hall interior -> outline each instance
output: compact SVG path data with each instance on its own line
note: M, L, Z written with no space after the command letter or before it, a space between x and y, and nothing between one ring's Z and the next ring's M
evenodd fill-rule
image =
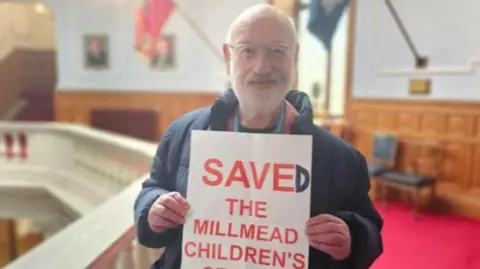
M473 0L458 0L454 4L446 0L331 0L245 0L239 1L215 0L147 0L44 0L40 1L2 0L0 6L0 266L17 269L29 261L50 262L51 256L42 256L61 245L58 238L70 238L93 218L91 214L112 208L113 199L127 199L120 194L149 168L148 151L152 153L172 122L189 111L212 104L229 84L221 48L230 23L242 10L254 4L269 3L281 9L295 20L300 48L294 88L307 93L313 105L314 121L363 153L369 162L386 166L396 177L378 173L371 173L371 196L386 222L385 254L371 267L375 269L418 268L480 268L480 142L480 35L478 31L480 2ZM100 194L90 194L88 186L78 192L79 201L58 202L70 192L44 192L43 185L27 186L43 170L26 162L31 157L53 167L64 160L53 152L70 159L74 157L70 150L75 145L63 144L69 139L88 145L84 159L91 159L91 172L82 172L84 176L97 172L95 184L109 176ZM106 268L106 260L125 250L138 249L128 244L136 237L131 232L132 208L123 203L129 211L121 218L125 223L100 244L79 258L91 268ZM348 3L338 14L329 50L308 26L312 16L311 4L317 1L328 14L343 3ZM462 250L441 256L444 241ZM149 261L158 257L158 250L142 250L138 252ZM144 24L149 19L156 20L160 37ZM162 9L149 14L147 3L162 3ZM92 155L97 146L110 155L95 159ZM394 141L382 148L380 140L386 137ZM101 219L101 229L109 230L108 221ZM128 152L124 161L111 156ZM111 168L112 158L123 164ZM93 235L84 244L96 244ZM38 142L34 148L34 139L45 139L45 144ZM458 234L460 238L450 238L447 234Z

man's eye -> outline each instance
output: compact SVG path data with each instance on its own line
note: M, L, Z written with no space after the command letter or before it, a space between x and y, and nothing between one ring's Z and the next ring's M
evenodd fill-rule
M272 51L270 52L274 54L278 54L280 55L285 53L284 49L280 48L273 48L269 51Z
M254 52L255 51L251 48L242 48L240 52L242 53L240 54L247 55L252 55Z

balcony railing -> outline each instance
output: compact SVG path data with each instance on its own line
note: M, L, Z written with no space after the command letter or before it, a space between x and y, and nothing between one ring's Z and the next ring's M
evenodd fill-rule
M154 144L81 126L50 123L21 123L0 123L0 190L6 189L20 193L41 190L61 203L62 207L42 209L62 211L60 215L67 215L71 221L58 224L59 220L51 217L45 218L41 208L27 211L33 205L17 200L12 208L0 206L0 216L32 218L50 229L46 233L51 235L41 244L8 265L5 269L51 268L148 268L159 255L161 251L142 247L136 241L133 216L133 204L142 182L148 174L156 147ZM5 204L6 194L4 199L0 197L0 204Z

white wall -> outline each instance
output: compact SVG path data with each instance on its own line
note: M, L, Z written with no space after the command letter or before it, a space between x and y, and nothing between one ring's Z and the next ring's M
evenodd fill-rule
M318 82L321 86L321 94L318 101L318 104L314 104L319 111L324 112L324 106L326 101L327 59L327 52L319 40L308 31L307 27L309 13L308 9L301 11L299 19L299 39L300 47L298 67L299 71L298 89L307 93L313 100L312 93L312 84ZM344 13L337 27L337 31L332 42L332 51L330 95L330 106L328 111L330 115L343 115L344 109L344 105L347 53L348 21L348 9L345 9ZM305 4L311 0L303 0Z
M314 104L317 108L322 107L325 102L326 76L327 75L326 68L327 54L324 48L318 39L309 32L307 26L309 14L308 10L304 10L299 14L298 37L300 46L298 64L298 89L307 93L312 99L314 101L312 93L312 85L316 82L321 85L321 94L318 99L319 104Z
M149 64L138 56L134 48L135 12L139 0L43 0L52 10L55 14L59 73L57 88L61 90L129 90L160 91L169 90L200 91L220 91L224 89L226 81L223 64L215 55L221 52L222 43L230 22L245 8L253 4L266 2L262 0L244 0L240 1L222 0L175 0L189 14L197 25L205 32L216 47L216 53L212 52L203 42L182 16L180 12L174 12L164 29L165 34L171 33L176 35L176 52L178 70L172 71L160 71L150 69ZM84 69L82 49L83 49L83 35L88 33L107 33L110 38L110 69L105 71L92 71Z
M357 17L355 33L355 53L354 66L353 97L360 98L404 98L441 99L475 101L480 100L480 34L479 30L480 20L480 0L422 0L391 0L397 10L420 53L428 55L430 59L430 65L428 71L422 72L414 70L413 57L401 35L399 30L387 9L384 0L359 0L357 6ZM408 96L408 80L413 77L432 78L432 92L430 96L424 97Z
M54 49L55 45L53 21L51 19L51 15L48 10L39 10L37 6L33 4L16 2L4 2L0 4L0 60L7 55L11 51L16 48L25 48L37 50L50 50Z

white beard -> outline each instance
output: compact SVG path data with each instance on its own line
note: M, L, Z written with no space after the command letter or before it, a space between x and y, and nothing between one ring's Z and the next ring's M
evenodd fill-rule
M242 114L246 117L250 119L270 115L277 109L281 102L285 97L286 91L281 91L277 88L273 88L268 90L257 91L249 89L245 89L244 91L239 91L235 86L233 89L239 102L240 109L242 110Z
M277 108L285 97L289 90L288 88L284 89L280 89L275 87L268 89L264 89L260 91L255 90L246 88L242 90L238 90L238 84L235 80L234 71L231 64L230 66L230 78L232 87L235 94L239 102L240 109L242 110L242 114L249 119L271 115Z

